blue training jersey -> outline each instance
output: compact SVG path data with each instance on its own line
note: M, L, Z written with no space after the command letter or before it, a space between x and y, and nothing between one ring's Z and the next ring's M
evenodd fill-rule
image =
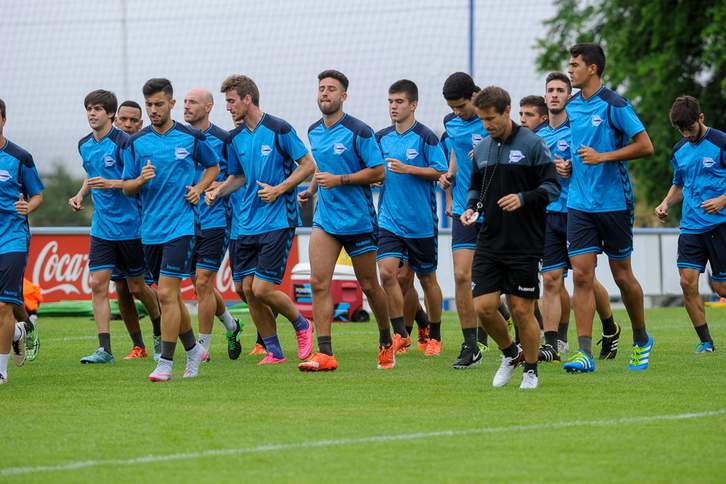
M572 174L567 207L587 212L607 212L634 209L633 190L627 167L627 161L601 163L597 165L584 165L577 152L583 146L591 147L599 153L615 151L627 145L630 139L645 129L628 100L604 86L586 101L580 92L570 99L566 107L570 122L572 137Z
M316 160L319 171L338 175L355 173L363 169L376 167L384 163L379 146L375 139L373 130L363 122L345 113L342 119L327 129L322 119L312 125L309 129L308 134L313 156ZM338 235L350 235L377 232L377 223L371 188L367 185L349 184L328 189L318 188L318 200L312 225L328 233Z
M682 216L680 227L682 233L691 233L696 234L710 231L718 225L726 223L726 207L716 214L709 214L702 209L701 205L704 201L721 196L726 193L726 134L710 127L705 135L695 144L691 143L685 138L675 145L671 159L674 170L673 185L683 188Z
M197 164L207 167L218 165L218 157L209 145L201 131L174 122L174 126L162 135L156 132L152 126L147 126L132 136L124 153L125 164L122 179L134 179L140 176L142 169L149 161L155 168L155 177L149 180L140 190L142 209L142 242L147 245L161 244L183 236L199 235L199 215L198 206L190 203L184 198L187 193L186 186L194 186Z
M479 118L475 116L465 121L451 112L444 118L445 138L445 145L448 149L446 153L448 162L451 149L454 153L457 167L456 174L451 188L453 201L452 212L457 218L466 211L467 200L471 177L472 163L469 154L488 134Z
M299 215L296 189L291 189L271 203L264 202L257 194L262 188L257 182L273 186L277 186L288 178L296 168L296 161L309 152L291 125L283 120L265 113L252 132L244 123L230 132L231 144L229 160L229 174L234 175L244 175L247 183L240 188L240 204L237 208L239 219L238 231L240 235L255 235L288 228L294 228L301 225Z
M409 238L424 238L436 236L438 232L437 202L435 193L436 181L427 180L417 176L390 172L387 167L385 180L379 199L378 222L381 229L387 230L400 237ZM394 126L390 126L375 134L381 149L383 158L394 158L408 165L420 167L432 167L439 171L446 171L447 164L444 152L435 134L423 124L417 122L403 134L399 134Z
M90 235L101 239L114 241L137 239L141 238L141 224L139 203L137 197L127 197L121 189L90 189L94 205ZM123 152L130 138L128 134L121 130L113 127L105 137L97 142L92 133L81 139L78 144L78 150L83 162L83 167L89 178L101 177L108 180L121 180L123 175Z
M205 194L203 193L198 204L200 215L200 222L202 230L218 228L226 228L230 226L232 215L232 209L231 202L229 197L223 197L219 199L210 207L205 202ZM227 179L228 173L227 148L229 141L229 133L216 125L211 124L209 128L203 132L207 142L217 155L219 159L220 172L215 181L222 182ZM197 163L195 181L198 182L201 178L205 169L203 165Z
M18 214L14 204L19 201L21 193L26 201L32 196L39 194L45 188L38 175L32 156L22 148L6 139L5 145L0 148L0 218L3 228L0 232L0 254L21 252L26 254L29 248L30 234L28 217Z
M553 129L549 124L548 119L533 129L533 131L545 139L552 155L553 161L556 161L555 154L566 160L571 160L571 134L569 122L569 117L561 125ZM549 204L546 208L547 212L551 212L566 213L570 181L570 177L564 178L558 174L558 178L561 188L560 196L554 201Z

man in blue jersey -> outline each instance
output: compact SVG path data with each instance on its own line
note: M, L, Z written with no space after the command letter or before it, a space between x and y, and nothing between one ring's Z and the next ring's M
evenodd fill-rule
M390 85L388 98L390 115L394 124L375 134L386 162L386 177L379 200L379 212L378 262L382 284L388 298L388 304L393 330L394 350L398 351L411 343L404 321L404 296L398 280L399 266L405 257L409 268L415 272L422 287L430 324L440 324L443 298L436 276L438 261L438 222L435 183L447 170L446 158L436 135L428 128L415 120L415 111L418 105L418 89L415 83L409 80L401 80ZM432 344L432 351L427 350L426 355L438 355L441 349L440 338Z
M560 354L569 349L567 334L569 328L570 302L569 294L564 284L564 277L571 266L567 254L567 203L570 179L558 175L561 191L560 196L547 206L547 222L545 238L545 250L541 269L544 289L542 301L543 311L543 324L545 341L539 352L539 362L561 361ZM571 82L565 73L553 72L546 77L546 93L544 99L548 112L548 119L533 130L544 138L557 165L571 162L571 136L569 122L565 106L571 94ZM596 278L593 282L597 310L603 322L603 334L614 334L617 325L613 319L608 293ZM616 349L609 348L608 353L599 357L603 359L613 356Z
M201 195L211 184L219 174L218 158L200 131L175 122L170 113L175 104L172 85L166 78L156 78L148 80L142 90L151 124L132 137L126 151L122 187L128 197L141 193L142 219L141 233L146 258L151 274L158 282L158 295L162 313L162 353L156 368L148 377L153 381L166 381L172 378L173 358L178 338L187 353L187 362L184 377L197 377L200 362L207 357L204 347L197 343L191 323L191 318L182 298L180 283L190 272L196 237L199 229L197 204ZM195 184L197 163L203 165L205 169L199 181Z
M627 160L650 156L653 152L653 146L647 133L628 100L602 85L601 77L605 68L605 56L601 46L591 43L582 43L570 48L570 66L568 70L573 87L581 90L569 102L567 106L572 136L572 162L559 174L572 177L568 201L568 253L573 269L574 294L573 301L580 351L563 366L567 372L591 372L596 368L592 354L592 325L596 306L593 287L597 254L603 251L607 254L613 278L618 286L632 325L634 342L628 367L631 371L647 369L653 341L645 328L643 293L642 288L633 273L631 262L633 246L633 191L627 168ZM617 346L618 333L603 336L611 346Z
M84 99L88 123L93 131L78 142L78 149L87 175L77 195L69 200L69 205L76 211L82 210L82 200L91 193L94 204L91 228L91 238L89 260L94 318L97 327L99 346L92 354L81 359L81 363L114 363L110 334L110 307L108 291L112 273L117 268L126 278L130 293L141 301L152 319L159 318L159 309L156 294L146 285L144 277L146 266L144 262L140 231L140 215L137 198L125 196L121 189L123 168L122 153L129 139L128 134L112 126L117 107L117 99L113 92L99 89L91 92ZM140 330L134 332L132 327L130 333L134 351L148 357Z
M471 271L478 233L483 219L474 224L467 226L461 223L460 217L466 209L467 197L471 175L471 165L470 152L488 135L477 115L472 102L474 96L480 89L467 73L458 72L449 76L443 85L443 95L452 112L444 118L445 133L442 139L450 156L448 172L440 177L439 185L447 191L447 203L446 214L452 217L452 253L454 269L456 307L464 339L459 357L453 362L452 367L456 369L464 369L481 363L481 353L477 344L477 338L485 345L487 341L486 332L479 328L471 294ZM441 342L440 327L431 326L429 336Z
M674 172L673 183L667 195L655 211L662 223L668 215L668 208L682 201L682 214L678 244L678 266L685 308L700 340L695 349L695 353L708 353L716 350L709 331L702 297L699 292L699 278L708 261L711 265L713 288L720 297L726 297L726 208L726 133L704 125L704 117L697 99L691 96L683 96L676 99L669 113L671 123L680 131L684 138L675 145L671 157Z
M286 359L279 340L273 311L286 317L293 326L298 342L298 359L305 360L312 352L313 324L302 316L288 295L275 288L282 282L296 227L301 226L297 204L296 187L315 171L315 162L291 125L285 121L263 112L259 107L259 90L253 80L246 76L232 75L222 83L221 92L225 94L227 106L234 120L243 122L230 132L229 161L229 179L206 195L209 204L237 190L241 192L238 210L239 223L233 270L236 290L247 303L254 323L265 344L267 354L258 364L285 363Z
M560 188L549 149L543 139L532 132L517 125L510 119L511 99L506 91L497 87L488 87L477 94L473 101L479 118L490 135L475 148L471 182L466 210L461 217L462 224L469 226L476 224L481 212L485 215L483 225L478 236L472 271L472 293L477 314L482 320L488 333L502 351L502 362L493 380L493 386L500 387L508 384L516 367L524 362L524 372L520 389L533 389L538 387L538 352L540 333L534 314L534 306L539 294L539 267L543 253L546 221L545 207L559 196ZM505 320L498 310L502 294L506 294L509 306L519 327L521 348L510 337Z
M201 236L197 240L192 267L193 274L192 279L198 300L199 342L209 354L211 335L215 314L224 327L229 359L237 359L241 352L240 334L242 330L242 322L231 316L220 293L214 286L215 279L223 260L229 243L230 229L233 208L229 197L225 197L213 206L206 205L203 194L199 204L201 231ZM223 182L227 176L227 146L229 142L229 133L209 121L209 115L214 104L213 94L207 89L195 88L188 92L184 100L184 119L190 126L203 132L207 141L217 154L220 161L220 173L212 187ZM198 178L202 176L204 168L198 164L197 169Z
M314 322L317 330L318 350L308 361L298 365L301 371L331 371L339 367L332 348L330 327L334 308L330 287L337 258L343 247L351 258L357 279L373 311L379 330L378 369L392 369L395 365L395 354L391 332L386 294L379 283L376 267L377 235L378 229L370 184L383 181L385 174L384 162L372 129L361 121L343 112L343 103L347 99L348 79L342 72L327 69L319 74L317 102L323 117L309 128L308 137L318 169L309 188L299 194L298 199L304 205L317 192L318 198L309 245Z
M27 216L39 207L43 200L42 191L45 187L40 180L32 157L28 152L4 137L3 132L6 121L6 104L0 99L0 217L3 229L0 233L0 386L8 382L8 364L11 354L15 365L20 366L24 363L26 356L26 335L29 330L36 331L27 327L25 322L15 323L13 307L23 305L23 281L30 240L30 232Z

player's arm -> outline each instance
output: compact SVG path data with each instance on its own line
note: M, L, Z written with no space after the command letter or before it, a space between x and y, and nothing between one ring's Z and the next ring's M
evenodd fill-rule
M389 163L388 168L391 173L407 174L427 180L434 181L440 180L441 176L446 174L446 171L440 171L433 167L422 167L409 165L399 160L392 158L386 158L385 161Z
M85 209L82 205L83 200L91 193L90 188L88 185L88 179L87 175L84 179L81 187L76 195L68 200L69 206L76 212Z
M242 174L231 174L224 182L218 183L213 183L206 191L205 202L208 206L212 206L215 201L228 195L236 191L246 184L246 177Z
M105 190L112 189L122 189L122 180L111 180L100 177L95 177L93 178L87 179L87 184L88 188L95 189Z
M378 166L364 168L354 173L349 174L335 175L325 172L320 172L316 173L314 178L319 186L324 189L328 189L343 185L368 185L385 180L385 169L384 165L376 165Z
M651 156L654 151L653 146L647 131L643 130L636 134L633 138L633 142L626 146L615 151L600 153L592 148L582 145L578 150L578 154L585 165L596 165L604 162L615 161L626 161Z
M215 180L219 176L220 168L218 163L205 168L198 183L192 186L186 186L187 192L185 195L185 199L192 204L197 204L201 195Z
M297 165L296 169L281 183L274 187L270 185L257 181L257 184L262 188L257 193L262 200L268 203L274 202L279 196L293 189L299 185L314 173L316 169L316 164L312 155L308 152L296 161Z
M43 197L42 193L40 193L33 195L26 201L24 199L24 195L21 193L18 201L14 203L15 208L18 214L21 215L26 216L34 211L41 205L43 201Z
M298 193L297 199L299 204L301 208L304 208L310 200L317 192L318 188L318 184L314 176L307 189Z
M683 199L683 187L681 186L672 185L669 190L666 196L661 203L655 209L655 213L658 217L660 222L664 223L666 218L668 217L668 209L675 204L680 203Z
M447 190L447 197L450 198L450 192L449 190L455 177L457 170L457 164L454 150L451 150L450 160L449 164L449 168L447 172L440 176L439 180L439 184L442 189Z

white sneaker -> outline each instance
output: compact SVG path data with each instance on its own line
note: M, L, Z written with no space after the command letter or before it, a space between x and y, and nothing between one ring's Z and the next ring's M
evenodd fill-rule
M4 375L0 374L0 385L6 384L7 383L7 379Z
M172 362L168 360L164 359L160 359L155 370L149 376L150 381L169 381L172 377Z
M11 347L12 358L15 366L19 367L23 365L26 359L26 352L27 348L26 343L26 331L24 322L20 322L15 325L19 329L21 334L18 340L12 342Z
M562 354L566 352L569 351L569 344L567 341L559 340L558 338L558 351L561 355Z
M500 367L495 375L492 383L494 387L502 387L509 383L515 368L523 361L524 357L522 349L518 347L518 353L517 357L513 358L506 357L502 354L502 361Z
M534 389L538 387L538 377L532 369L528 371L523 373L523 376L521 384L519 388L522 389Z
M194 348L187 353L187 362L185 371L183 377L188 378L197 377L198 373L199 367L202 361L208 358L208 353L203 346L197 343Z

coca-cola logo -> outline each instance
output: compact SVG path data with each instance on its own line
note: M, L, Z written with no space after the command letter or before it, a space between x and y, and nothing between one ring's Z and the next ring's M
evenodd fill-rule
M59 245L57 241L50 241L40 250L33 269L32 280L41 286L45 295L60 290L66 294L91 294L88 266L88 254L82 254L58 253Z

